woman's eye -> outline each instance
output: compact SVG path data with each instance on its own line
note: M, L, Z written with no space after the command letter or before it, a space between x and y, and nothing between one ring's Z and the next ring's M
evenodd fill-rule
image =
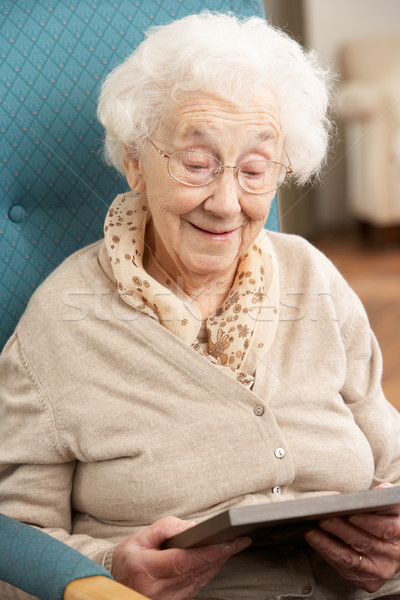
M185 163L185 168L188 169L196 171L197 170L204 170L208 168L208 166L206 165L189 163Z
M247 169L241 171L244 176L251 178L256 178L261 176L265 173L263 171L259 170L247 170Z
M195 171L197 172L211 169L211 162L208 157L200 154L192 153L188 153L187 155L182 157L183 161L184 168L193 172Z
M250 163L241 167L240 171L242 175L248 178L254 179L264 177L268 169L267 165L260 161L261 162Z

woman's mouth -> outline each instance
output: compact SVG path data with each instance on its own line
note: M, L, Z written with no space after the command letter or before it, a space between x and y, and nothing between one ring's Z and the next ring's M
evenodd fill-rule
M200 227L192 223L191 222L192 227L201 235L205 237L210 240L219 241L225 241L230 239L238 231L238 227L233 229L225 230L209 229Z

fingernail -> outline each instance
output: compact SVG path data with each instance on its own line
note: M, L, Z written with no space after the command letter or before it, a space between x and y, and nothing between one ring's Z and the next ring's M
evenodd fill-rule
M237 540L236 541L236 547L240 547L241 551L242 550L252 544L252 539L248 537L243 537L245 538L240 538Z
M323 518L325 519L321 519L319 525L323 528L328 528L334 523L334 519L332 518Z
M365 521L365 517L364 517L361 515L353 515L355 516L350 516L348 519L349 522L357 526L362 526Z
M193 521L182 521L182 523L180 525L180 529L183 531L192 527L197 524Z
M247 537L243 538L239 538L231 542L226 544L223 549L225 554L229 554L233 552L238 552L243 550L247 547L252 543L252 539Z
M310 530L305 533L305 537L308 542L313 543L319 543L321 539L320 533L314 530Z

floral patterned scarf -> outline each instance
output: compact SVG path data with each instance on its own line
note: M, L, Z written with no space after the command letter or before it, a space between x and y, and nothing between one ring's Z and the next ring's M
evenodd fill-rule
M116 197L110 208L105 221L103 246L99 257L105 272L111 268L121 297L125 302L158 321L191 347L251 389L258 361L266 352L274 339L278 320L279 296L278 267L268 238L263 230L249 251L239 261L232 288L219 309L207 319L208 351L203 350L197 338L202 322L202 317L196 302L184 293L153 258L146 272L143 264L145 245L146 226L150 219L146 196L130 192ZM258 244L262 237L262 248Z

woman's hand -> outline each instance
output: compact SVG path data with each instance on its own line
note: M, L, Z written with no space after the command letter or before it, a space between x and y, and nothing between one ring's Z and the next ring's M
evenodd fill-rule
M131 535L117 546L114 553L112 567L112 574L117 581L148 596L153 600L187 600L195 597L197 593L211 578L215 576L227 560L233 555L247 547L252 541L248 538L241 538L228 543L213 545L186 550L178 549L161 549L164 542L169 538L194 525L194 523L183 521L174 517L166 517Z
M335 517L321 520L319 524L323 531L317 530L311 530L305 534L308 543L343 577L352 583L368 592L374 592L380 589L386 581L392 578L400 568L400 504L391 508L387 514L382 513L378 514L368 513L351 516L347 519ZM393 487L388 482L377 487ZM329 534L333 534L340 540L333 539Z

